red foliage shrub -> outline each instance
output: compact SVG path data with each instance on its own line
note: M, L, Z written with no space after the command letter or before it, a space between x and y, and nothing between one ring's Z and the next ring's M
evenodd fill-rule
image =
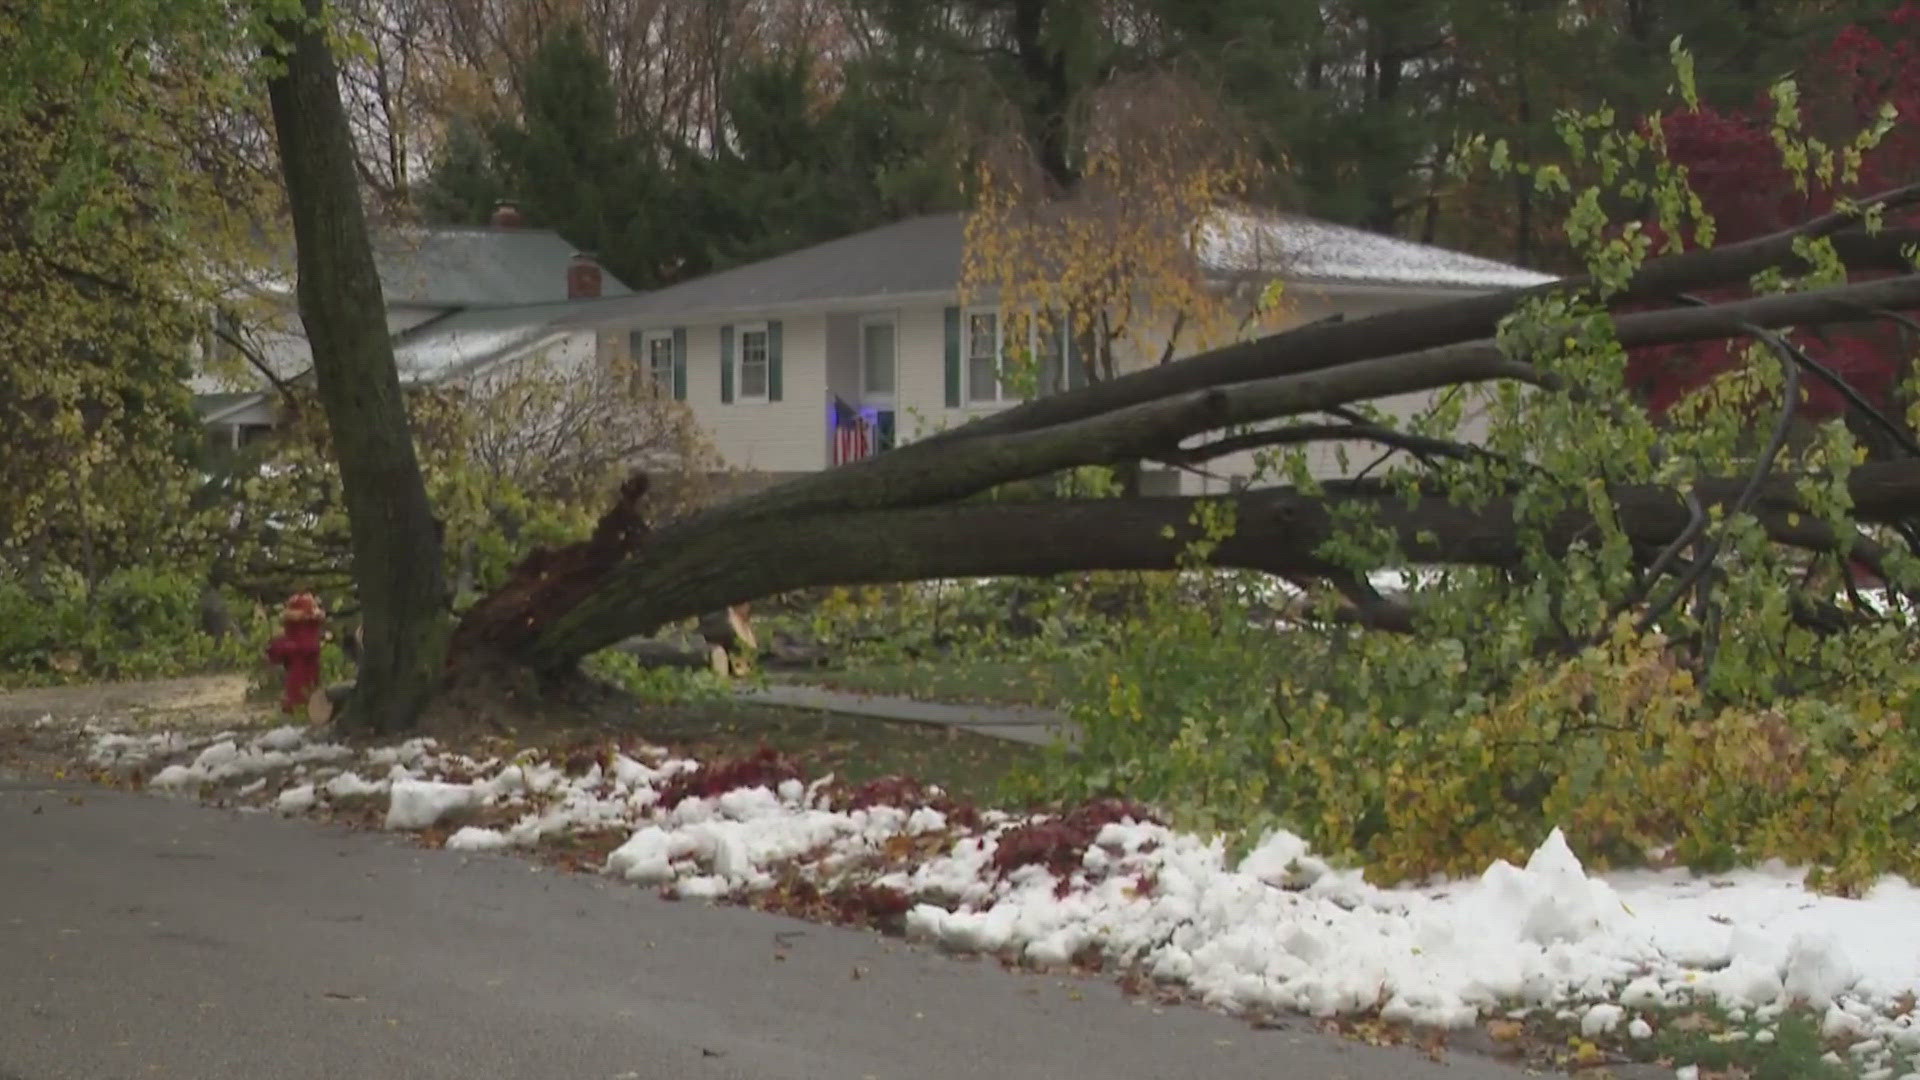
M773 790L786 780L802 779L801 770L795 763L771 747L762 745L756 752L743 758L725 759L675 777L662 788L657 805L663 810L670 810L688 798L712 798L737 789L763 786Z
M1763 96L1743 111L1677 110L1660 119L1672 160L1688 169L1689 182L1716 223L1716 243L1737 242L1785 229L1832 209L1837 198L1869 195L1913 181L1920 173L1920 24L1920 2L1909 0L1874 26L1851 25L1809 60L1799 79L1803 132L1837 148L1850 143L1858 132L1873 125L1884 102L1896 106L1901 119L1876 148L1864 155L1859 176L1853 183L1825 185L1811 177L1807 192L1798 190L1771 137L1774 103ZM1863 326L1795 340L1879 405L1888 404L1905 365L1897 331L1885 326ZM1628 381L1653 413L1662 414L1688 393L1733 366L1737 342L1639 349L1629 355ZM1817 380L1805 381L1802 409L1810 417L1836 416L1845 405L1838 393ZM1888 224L1914 224L1920 215L1910 211L1888 215ZM1707 298L1728 300L1746 292L1731 289Z
M886 806L906 809L923 807L937 811L946 817L950 825L968 829L978 829L981 825L981 817L977 808L971 804L957 801L915 778L903 776L883 776L852 786L836 785L828 791L827 804L830 809L843 812Z
M1051 816L1009 829L1000 836L992 860L994 867L1002 876L1027 865L1043 865L1061 880L1062 887L1073 872L1082 865L1086 853L1106 825L1130 820L1145 823L1160 823L1160 819L1145 807L1124 799L1104 798L1081 805L1061 815Z

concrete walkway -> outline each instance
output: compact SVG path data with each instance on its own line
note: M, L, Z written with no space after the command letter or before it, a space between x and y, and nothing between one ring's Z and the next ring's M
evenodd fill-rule
M921 701L902 697L863 694L803 685L783 683L739 691L740 699L771 705L959 729L989 737L1044 747L1062 739L1072 746L1079 734L1070 721L1055 711L1026 706L963 705Z

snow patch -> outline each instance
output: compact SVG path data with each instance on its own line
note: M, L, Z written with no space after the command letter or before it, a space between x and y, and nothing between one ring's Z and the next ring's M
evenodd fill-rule
M275 809L282 813L291 814L304 813L313 807L316 801L316 792L313 784L305 784L282 791L275 801Z
M288 725L273 729L256 737L251 744L256 750L273 751L293 751L305 743L305 732L300 727Z
M480 804L480 794L472 785L408 779L394 781L391 786L389 807L384 826L389 830L416 831L432 827L453 814L470 810Z
M468 826L460 829L447 839L444 846L450 850L477 852L498 851L509 846L508 838L497 830Z
M370 781L363 778L356 772L348 771L339 774L328 780L324 786L325 793L332 799L339 799L382 794L389 790L391 781L387 780Z

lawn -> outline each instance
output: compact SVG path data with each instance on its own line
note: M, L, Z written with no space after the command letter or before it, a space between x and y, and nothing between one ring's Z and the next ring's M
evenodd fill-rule
M844 668L769 675L772 680L797 683L847 691L962 704L1001 704L1058 707L1073 687L1074 671L1066 662L998 661L964 660L951 662L933 661L914 663L859 665Z
M958 797L983 803L994 803L1008 775L1039 760L1040 751L1033 747L947 728L733 702L701 703L669 707L643 706L631 725L646 738L706 762L753 753L763 743L793 757L811 775L831 774L857 781L885 775L906 775L939 785Z

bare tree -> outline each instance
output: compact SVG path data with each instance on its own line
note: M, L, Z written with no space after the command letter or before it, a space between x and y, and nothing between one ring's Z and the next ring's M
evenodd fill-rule
M434 97L437 84L448 77L453 58L433 31L437 6L422 0L351 0L340 7L340 27L360 45L341 63L341 89L343 104L359 150L359 178L380 209L390 211L407 207L412 186L440 136Z

